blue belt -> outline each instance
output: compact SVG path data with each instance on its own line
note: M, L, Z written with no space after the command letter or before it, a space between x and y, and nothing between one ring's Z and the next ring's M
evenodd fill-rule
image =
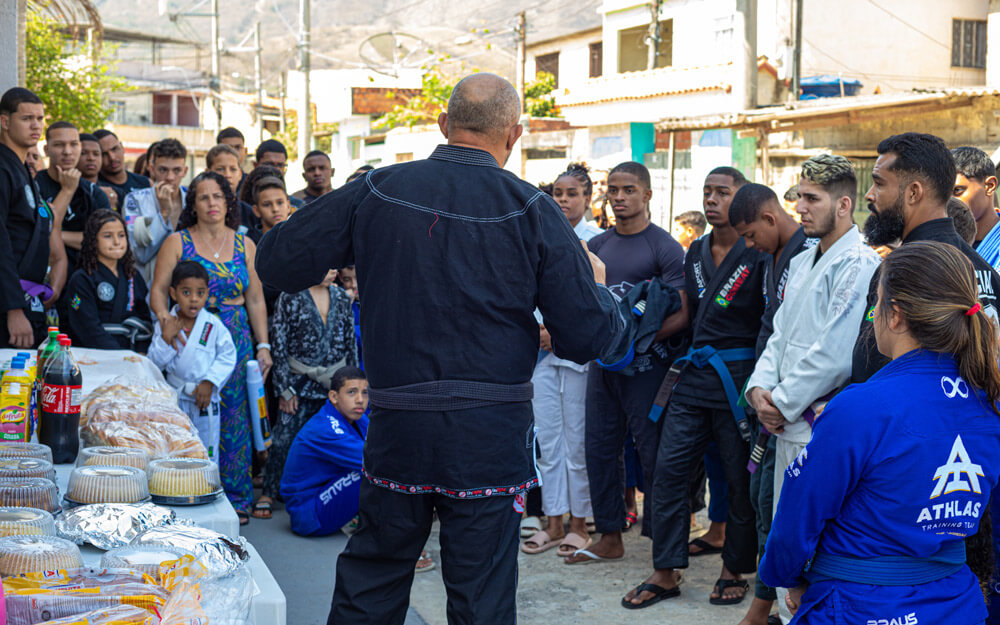
M701 369L710 366L716 371L720 379L735 420L742 436L746 440L750 440L750 430L745 410L739 404L740 394L725 363L730 362L754 360L756 354L754 348L737 348L718 350L711 346L705 346L697 349L691 348L686 355L676 360L667 376L671 378L671 373L676 373L676 377L668 382L672 386L684 365L689 364ZM666 403L655 402L648 417L655 422L660 419Z
M943 579L963 569L966 562L965 543L960 540L955 540L943 545L937 553L927 558L900 556L890 556L861 558L816 552L812 560L806 567L806 576L811 582L820 580L819 576L857 583L884 586L906 586L923 584Z

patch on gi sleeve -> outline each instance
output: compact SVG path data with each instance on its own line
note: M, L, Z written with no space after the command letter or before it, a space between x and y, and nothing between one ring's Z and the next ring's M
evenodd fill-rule
M786 469L786 478L794 478L799 476L806 460L808 456L807 448L803 448L796 458L796 459L792 461Z
M867 313L866 317L866 321L873 323L874 321L875 306L872 306Z
M82 302L78 294L74 295L73 299L71 301L71 308L75 310L78 310Z

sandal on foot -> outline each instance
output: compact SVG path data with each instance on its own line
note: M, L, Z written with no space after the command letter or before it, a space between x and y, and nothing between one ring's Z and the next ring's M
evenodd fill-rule
M526 542L521 545L521 551L527 554L538 554L558 546L560 539L554 539L544 530L534 534Z
M536 516L525 516L520 522L520 538L529 538L542 530L541 518Z
M625 516L625 523L623 531L628 531L633 525L637 524L638 518L636 512L627 512Z
M572 556L576 551L588 548L593 542L589 537L585 538L571 531L559 544L557 551L557 555L564 558Z
M265 502L259 501L254 504L251 515L255 518L263 520L267 520L272 518L272 502Z
M715 585L715 591L719 596L716 598L710 598L710 604L715 605L734 605L742 602L749 590L749 583L744 579L730 580L719 578ZM730 588L742 588L743 594L738 597L724 598L725 591Z
M775 615L769 615L767 621L767 625L783 625L783 624L779 616Z
M237 514L240 526L245 526L249 524L250 516L247 512L238 511Z
M699 548L699 551L695 552L691 552L689 548L689 557L691 557L721 553L723 549L722 547L717 547L699 538L697 538L689 542L689 547L694 546Z
M635 604L623 597L621 603L623 608L630 609L642 609L655 604L663 600L679 596L681 591L677 586L667 589L655 584L647 583L643 583L635 588L635 596L637 597L643 592L648 592L653 593L653 596L639 604Z
M436 563L426 551L422 551L421 554L416 563L415 568L416 573L429 571L436 567Z
M568 565L578 565L589 564L597 562L604 562L622 560L624 559L624 555L616 557L604 557L597 555L586 549L581 549L576 551L570 556L564 560L564 563ZM584 556L585 560L570 561L570 559L578 556Z

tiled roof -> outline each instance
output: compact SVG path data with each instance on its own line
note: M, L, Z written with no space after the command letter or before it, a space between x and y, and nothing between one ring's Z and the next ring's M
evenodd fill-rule
M622 101L641 100L667 96L701 92L718 91L729 93L732 89L730 78L733 67L732 62L721 65L687 68L662 68L633 72L618 73L590 79L582 85L564 89L556 93L556 103L563 108Z

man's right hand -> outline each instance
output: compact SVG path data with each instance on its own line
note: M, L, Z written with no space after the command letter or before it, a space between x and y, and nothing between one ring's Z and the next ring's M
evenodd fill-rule
M162 181L156 183L154 187L160 210L165 220L169 220L169 216L174 213L176 208L180 206L179 190L170 185Z
M588 256L594 275L596 283L604 285L606 280L606 270L605 265L601 259L597 255L590 251L586 242L581 240L581 243Z
M109 199L109 202L112 207L117 207L117 194L112 187L106 186L100 186L100 189L106 194Z
M34 339L34 333L31 325L22 309L18 308L7 311L7 326L10 346L23 349L33 347Z
M82 173L75 167L64 169L56 165L58 181L62 190L71 191L75 191L78 186Z
M757 387L753 387L746 395L748 402L753 407L757 414L759 419L764 426L770 433L775 434L783 432L785 419L783 415L773 402L770 391Z

